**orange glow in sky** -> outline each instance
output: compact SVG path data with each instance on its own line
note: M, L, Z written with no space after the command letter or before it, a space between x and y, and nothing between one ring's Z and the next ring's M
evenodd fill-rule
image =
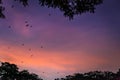
M6 13L6 19L0 19L0 61L5 61L17 64L20 69L26 69L32 72L36 73L41 76L47 80L52 80L55 78L61 77L78 72L86 72L96 70L105 70L116 71L120 66L120 32L120 18L119 13L120 15L118 0L105 0L105 2L102 7L97 9L95 14L93 15L88 14L84 14L80 16L75 16L74 20L70 21L60 14L63 14L58 10L51 9L45 8L41 8L38 4L37 6L35 0L31 0L30 4L33 4L28 7L24 8L19 3L13 2L9 2L12 0L4 0L4 5L6 8L5 15ZM12 5L16 6L13 8L9 7ZM50 12L51 16L48 15ZM115 4L113 9L113 4Z

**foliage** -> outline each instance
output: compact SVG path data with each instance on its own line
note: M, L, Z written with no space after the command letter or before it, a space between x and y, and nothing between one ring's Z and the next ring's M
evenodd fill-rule
M0 80L44 80L40 78L39 79L38 75L37 75L33 73L29 73L27 70L19 71L19 67L18 69L17 65L8 63L9 62L2 62L0 68Z
M64 78L58 78L54 80L120 80L120 70L116 73L115 73L108 71L103 72L101 71L92 71L87 73L81 74L82 73L77 73L73 75L69 75Z
M102 1L104 0L39 0L40 7L41 6L45 6L43 7L47 6L49 9L50 7L56 9L54 8L58 8L62 13L63 11L63 15L66 17L69 17L69 19L73 19L75 15L80 15L80 14L88 12L93 13L95 12L95 8L97 4L98 5L104 2ZM13 1L17 1L21 3L22 3L22 5L26 7L26 6L30 5L28 4L29 2L29 0L15 0ZM3 10L3 6L0 6L0 18L5 18L5 15L3 14L4 8ZM2 0L0 0L0 4L2 4Z
M26 70L19 71L19 67L18 69L17 65L8 63L9 62L1 62L0 71L0 80L42 80L44 79L39 78L37 74L31 73L30 73ZM76 73L72 75L69 75L64 78L57 78L54 80L120 80L120 69L115 73L108 71L103 71L105 72L99 71L92 71L85 73L81 74L83 73Z

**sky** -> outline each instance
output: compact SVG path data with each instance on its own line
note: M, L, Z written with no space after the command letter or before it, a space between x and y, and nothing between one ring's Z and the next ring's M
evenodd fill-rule
M18 66L21 70L26 69L30 71L31 72L37 73L41 77L46 80L52 80L55 78L63 77L69 74L71 74L79 72L83 73L85 72L97 70L108 71L106 70L113 71L117 71L120 66L120 21L120 4L119 6L120 1L118 0L104 0L104 3L96 7L96 11L94 14L86 13L79 16L75 16L75 18L74 19L70 21L69 19L64 17L62 13L58 9L54 9L50 8L50 9L44 7L40 7L35 0L30 0L29 6L25 8L20 4L17 2L13 2L9 0L5 0L4 2L4 6L6 7L5 13L6 17L5 19L0 19L0 61L7 62L5 61L10 62L18 65ZM14 5L14 8L11 8L11 5ZM48 15L51 14L51 16ZM28 26L26 25L29 24Z

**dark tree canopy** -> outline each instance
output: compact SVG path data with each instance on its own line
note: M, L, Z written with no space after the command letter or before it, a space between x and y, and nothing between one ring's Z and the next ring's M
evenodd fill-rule
M94 13L96 8L95 9L96 5L102 4L100 3L103 3L103 0L39 0L40 7L41 6L45 6L43 7L47 6L49 9L50 7L55 9L56 8L60 9L61 13L62 11L64 16L70 18L68 19L73 19L75 15L79 15L83 13L90 12L90 13ZM28 4L29 2L29 0L15 0L13 1L18 1L19 2L26 7L26 6L30 5ZM0 18L5 18L5 14L4 16L3 12L5 8L2 6L0 6ZM2 4L2 0L0 0L0 4Z
M35 73L30 73L26 70L19 71L19 67L18 69L17 65L8 63L9 62L2 62L0 68L0 80L44 80L40 78L39 79L38 75L34 74Z
M44 79L39 78L37 74L31 73L26 70L19 71L19 67L18 69L17 65L8 63L9 62L2 62L0 68L0 80L42 80ZM99 71L92 71L85 73L76 73L72 75L69 75L64 78L57 78L54 80L120 80L120 69L115 73L108 71L103 71L105 72Z
M99 71L90 71L92 72L83 73L85 74L79 73L77 73L73 75L69 75L64 78L57 78L54 80L120 80L120 75L119 71L116 73L115 73L108 71L103 71L105 72Z
M0 67L0 78L3 80L10 80L8 79L14 80L18 73L18 67L14 64L10 64L6 62L4 63L2 63Z

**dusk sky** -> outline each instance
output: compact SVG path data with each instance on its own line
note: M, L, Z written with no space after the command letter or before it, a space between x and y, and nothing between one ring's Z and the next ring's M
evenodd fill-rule
M64 17L62 13L57 9L48 8L42 7L38 4L37 0L30 0L29 6L25 8L24 6L19 3L11 0L4 0L4 4L6 8L5 12L6 18L4 19L0 19L0 61L5 61L17 64L20 69L26 69L30 71L31 72L37 73L41 77L46 80L51 80L58 77L62 77L66 75L71 74L78 72L82 72L82 73L90 71L98 70L107 71L105 70L113 71L117 71L120 66L120 0L104 0L103 4L97 6L96 12L94 14L86 13L79 16L75 16L75 18L74 19L70 21L69 19ZM11 8L11 5L14 5L14 8ZM29 26L28 27L25 25L29 24ZM48 15L51 14L51 16Z

